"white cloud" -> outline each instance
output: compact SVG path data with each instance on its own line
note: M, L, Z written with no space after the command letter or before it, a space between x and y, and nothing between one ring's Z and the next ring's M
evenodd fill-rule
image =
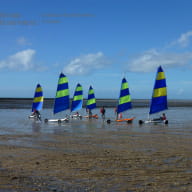
M190 38L192 35L192 31L188 31L188 32L181 34L181 36L172 44L178 44L183 47L187 47L188 46L190 42Z
M161 65L163 66L172 67L179 66L183 66L189 63L192 59L192 52L186 53L163 53L156 51L158 50L153 49L153 50L146 51L146 52L142 54L138 57L129 62L127 69L128 71L139 72L148 72L156 70L157 66Z
M29 41L24 37L19 37L16 41L18 42L16 43L23 46L24 45L31 45L31 43L29 43Z
M5 69L16 70L20 70L25 71L33 68L34 67L32 61L33 58L36 52L36 51L32 49L28 49L26 50L25 50L18 52L15 54L8 57L7 59L0 61L0 69Z
M162 65L162 66L171 67L185 66L189 68L190 69L192 69L192 65L190 65L190 62L192 62L192 52L187 52L187 47L190 43L190 39L192 36L192 31L188 31L188 32L181 34L179 38L168 44L170 45L163 48L161 49L165 51L158 51L155 49L148 50L141 54L136 56L129 61L126 67L127 71L140 72L148 72L156 70L157 66ZM182 49L177 50L178 46L178 45L182 47ZM178 51L176 53L175 49L176 50Z
M74 59L65 67L64 66L64 71L69 74L74 75L83 75L95 72L95 70L101 69L107 66L106 65L110 64L109 63L105 57L102 52L99 52L95 54L91 54L83 55L79 57Z

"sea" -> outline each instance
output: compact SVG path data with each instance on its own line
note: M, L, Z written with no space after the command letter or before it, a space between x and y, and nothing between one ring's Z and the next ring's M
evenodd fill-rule
M82 120L72 119L68 122L64 122L60 124L56 123L45 123L44 120L47 119L59 119L71 114L69 110L53 115L53 107L54 99L45 99L44 106L41 112L42 120L41 122L29 118L31 111L32 99L24 98L0 98L0 135L15 135L38 134L63 134L70 133L85 136L89 135L94 136L95 133L109 132L113 131L113 133L122 131L124 133L131 134L129 133L138 135L144 133L154 133L175 134L190 137L192 136L192 101L188 100L169 100L168 105L168 110L162 111L165 112L168 119L168 125L160 124L145 124L139 125L138 120L147 120L149 111L149 101L140 99L138 100L133 100L133 105L132 109L127 111L123 114L123 118L135 117L134 121L130 124L126 122L122 122L120 123L114 122L116 115L114 109L116 105L117 101L109 99L98 99L97 108L92 110L93 114L98 114L99 118L97 119L92 119L82 118ZM106 116L104 120L101 118L100 109L101 106L106 106ZM83 107L79 112L82 116L87 116L84 104ZM160 116L162 112L149 116L152 118L156 118ZM108 125L106 121L109 118L112 122Z

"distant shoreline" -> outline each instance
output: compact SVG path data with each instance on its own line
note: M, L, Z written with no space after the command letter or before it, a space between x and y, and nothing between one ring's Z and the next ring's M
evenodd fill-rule
M32 102L33 102L33 98L0 98L0 107L1 109L12 108L31 108ZM169 99L168 102L168 107L192 107L192 100L185 100L173 99ZM96 99L97 103L97 107L105 106L106 107L114 107L117 105L118 101L117 99ZM142 107L149 107L150 103L150 100L148 99L132 99L132 104L133 108ZM43 108L53 108L54 103L54 99L52 98L45 98L44 101ZM85 107L87 99L84 99L83 103L83 107Z

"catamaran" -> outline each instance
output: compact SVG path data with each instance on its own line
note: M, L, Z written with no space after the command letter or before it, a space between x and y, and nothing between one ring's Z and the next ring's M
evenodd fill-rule
M66 76L62 73L61 73L59 77L57 89L55 99L53 111L53 114L55 114L66 110L69 109L70 105L69 90L68 84L68 80ZM45 119L45 122L56 122L60 123L64 121L68 121L68 117L64 117L66 118L58 119Z
M41 120L41 117L39 111L42 110L43 106L43 102L44 98L43 96L43 92L42 88L40 84L37 84L35 91L34 97L32 105L32 113L29 117L29 118L33 118L37 120Z
M125 77L122 80L121 84L121 88L120 93L118 104L116 111L117 116L115 121L118 122L125 122L123 121L130 123L134 120L135 117L127 118L119 118L119 116L122 116L122 113L128 110L132 109L132 105L131 98L129 90L128 83ZM107 123L111 123L111 120L109 119L108 118Z
M139 120L139 124L148 123L163 123L168 124L168 121L169 120L160 118L150 119L150 115L163 111L168 109L167 100L167 93L166 80L164 72L161 66L159 66L157 70L156 78L151 101L149 114L148 116L148 120L145 121Z
M72 118L76 118L81 119L82 117L78 112L78 110L82 109L83 101L83 89L81 85L81 84L78 83L75 90L71 106L71 112L75 112L76 110L76 114L71 115L70 117Z

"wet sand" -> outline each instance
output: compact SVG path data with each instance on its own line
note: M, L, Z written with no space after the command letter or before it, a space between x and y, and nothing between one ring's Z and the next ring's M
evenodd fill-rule
M158 133L136 133L129 131L107 131L101 130L97 133L91 134L87 134L65 133L56 135L52 134L38 134L16 135L0 135L0 192L25 192L35 191L48 192L50 191L55 192L93 191L97 192L104 191L110 192L114 191L139 192L165 192L172 191L177 192L192 191L192 141L191 136L175 135L165 128Z

